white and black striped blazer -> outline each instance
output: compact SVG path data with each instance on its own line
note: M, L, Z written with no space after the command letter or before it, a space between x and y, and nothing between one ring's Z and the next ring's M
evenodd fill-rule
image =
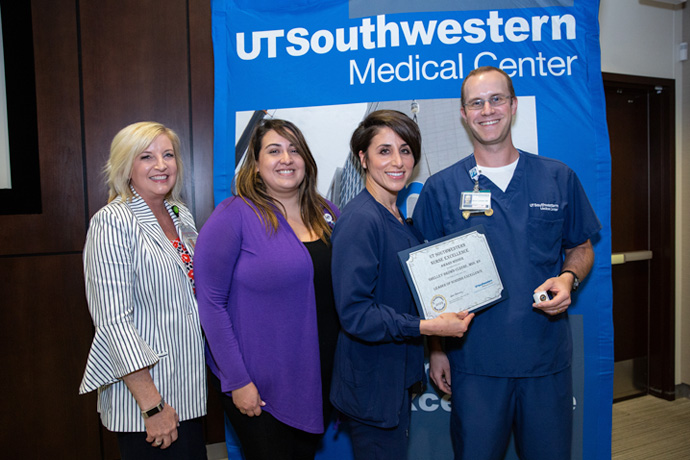
M87 302L95 327L95 334L79 393L85 393L99 389L98 409L103 424L108 430L121 432L146 431L137 403L120 377L149 366L153 382L167 403L174 407L181 421L203 416L206 412L206 380L203 341L195 296L181 257L168 239L148 206L140 196L136 195L129 203L117 198L97 212L91 219L83 255ZM182 223L195 229L193 217L182 204L165 202L179 234ZM179 208L179 218L172 210L174 204Z

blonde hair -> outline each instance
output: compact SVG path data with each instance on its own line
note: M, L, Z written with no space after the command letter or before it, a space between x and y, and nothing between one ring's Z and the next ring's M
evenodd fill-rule
M179 138L174 131L157 122L146 121L130 124L118 132L111 143L110 156L104 168L104 173L109 191L108 203L112 201L119 196L125 201L129 200L134 197L130 187L130 180L134 159L141 153L161 134L166 135L170 140L173 147L174 155L177 168L177 173L175 185L165 198L177 201L182 201L180 196L183 182L183 168Z
M237 174L236 181L236 194L252 207L257 215L263 222L268 233L275 232L279 226L275 211L280 204L269 193L258 171L258 161L263 138L269 131L273 131L290 141L304 161L305 165L305 176L299 187L299 198L301 218L305 225L324 241L331 235L331 228L324 218L324 211L328 211L335 220L335 214L325 199L318 194L317 187L317 165L302 133L294 124L286 120L274 119L267 119L262 121L254 130L243 162Z

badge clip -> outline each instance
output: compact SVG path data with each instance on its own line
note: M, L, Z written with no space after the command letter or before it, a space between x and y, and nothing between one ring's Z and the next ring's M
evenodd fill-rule
M474 215L483 214L489 217L493 215L493 209L489 208L490 209L482 210L466 210L462 211L462 214L465 220L468 220L471 215Z

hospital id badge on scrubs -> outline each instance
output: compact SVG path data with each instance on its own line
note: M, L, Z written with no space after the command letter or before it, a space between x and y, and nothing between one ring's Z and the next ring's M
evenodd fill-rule
M479 191L467 191L461 193L461 201L460 210L465 211L484 211L491 208L491 190L481 190Z
M463 217L466 221L471 215L478 214L483 214L490 217L493 213L493 209L491 207L491 194L490 190L479 190L479 178L481 174L480 169L476 166L469 171L470 178L474 181L474 189L471 191L466 191L461 193L460 209Z
M462 192L460 208L463 217L466 221L471 215L482 214L489 216L493 215L493 210L491 207L491 192L488 190L478 190L477 189L467 192Z

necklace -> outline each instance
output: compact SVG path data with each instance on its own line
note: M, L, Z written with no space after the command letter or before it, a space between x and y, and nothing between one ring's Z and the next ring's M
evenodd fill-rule
M375 200L392 214L398 221L402 223L404 222L395 201L394 200L392 206L385 203L367 186L367 189L371 195ZM398 196L396 195L394 198Z
M402 216L401 216L398 208L397 207L391 208L385 205L383 205L396 219L402 223L403 221Z

